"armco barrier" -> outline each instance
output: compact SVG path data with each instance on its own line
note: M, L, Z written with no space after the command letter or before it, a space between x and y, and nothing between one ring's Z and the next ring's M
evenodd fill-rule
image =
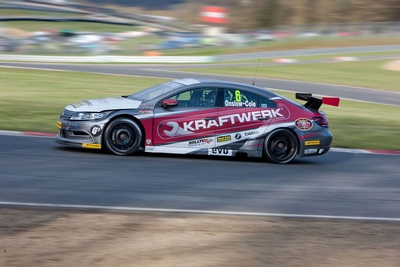
M9 61L19 61L42 62L52 62L95 63L207 63L213 61L213 57L207 56L109 56L105 55L91 56L49 56L27 55L20 55L0 54L0 60Z

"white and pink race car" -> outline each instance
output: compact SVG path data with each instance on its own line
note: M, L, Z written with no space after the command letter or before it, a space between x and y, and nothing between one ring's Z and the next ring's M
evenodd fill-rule
M238 156L263 157L269 161L277 163L288 163L296 157L323 155L329 150L332 142L332 135L328 128L328 121L324 113L318 110L322 104L339 106L339 98L331 97L318 98L306 93L296 93L296 98L307 102L304 105L257 86L212 79L193 79L189 78L169 81L143 90L131 95L112 98L103 98L91 100L80 100L65 107L57 121L58 133L56 141L65 145L96 149L104 148L115 155L133 155L139 150L152 153L193 154L217 156Z

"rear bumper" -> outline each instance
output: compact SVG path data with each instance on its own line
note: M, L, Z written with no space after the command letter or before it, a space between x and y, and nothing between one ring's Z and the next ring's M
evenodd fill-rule
M330 149L332 141L332 135L328 129L325 129L321 131L317 135L310 137L304 138L300 140L300 144L298 156L301 157L306 157L313 156L322 155L328 152Z

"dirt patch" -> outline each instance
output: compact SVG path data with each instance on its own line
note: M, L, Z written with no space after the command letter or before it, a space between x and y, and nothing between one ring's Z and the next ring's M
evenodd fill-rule
M0 36L5 35L3 36L16 37L26 38L32 35L31 34L31 33L20 29L14 28L0 27Z
M306 266L310 267L331 266L396 267L400 266L400 223L313 220L242 216L225 216L197 214L157 213L94 212L40 209L22 209L0 208L0 266L58 266L62 267L78 266L82 267L91 266L153 266L183 266L187 267L222 266L236 267L241 266Z
M396 71L400 71L400 60L393 60L395 61L391 61L387 63L383 66L384 69L389 70Z

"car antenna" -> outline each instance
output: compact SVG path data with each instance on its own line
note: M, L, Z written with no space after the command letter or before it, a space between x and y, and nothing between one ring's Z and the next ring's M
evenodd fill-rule
M252 85L254 86L257 73L259 65L260 59L259 57L258 62L255 74L253 81L253 84Z

